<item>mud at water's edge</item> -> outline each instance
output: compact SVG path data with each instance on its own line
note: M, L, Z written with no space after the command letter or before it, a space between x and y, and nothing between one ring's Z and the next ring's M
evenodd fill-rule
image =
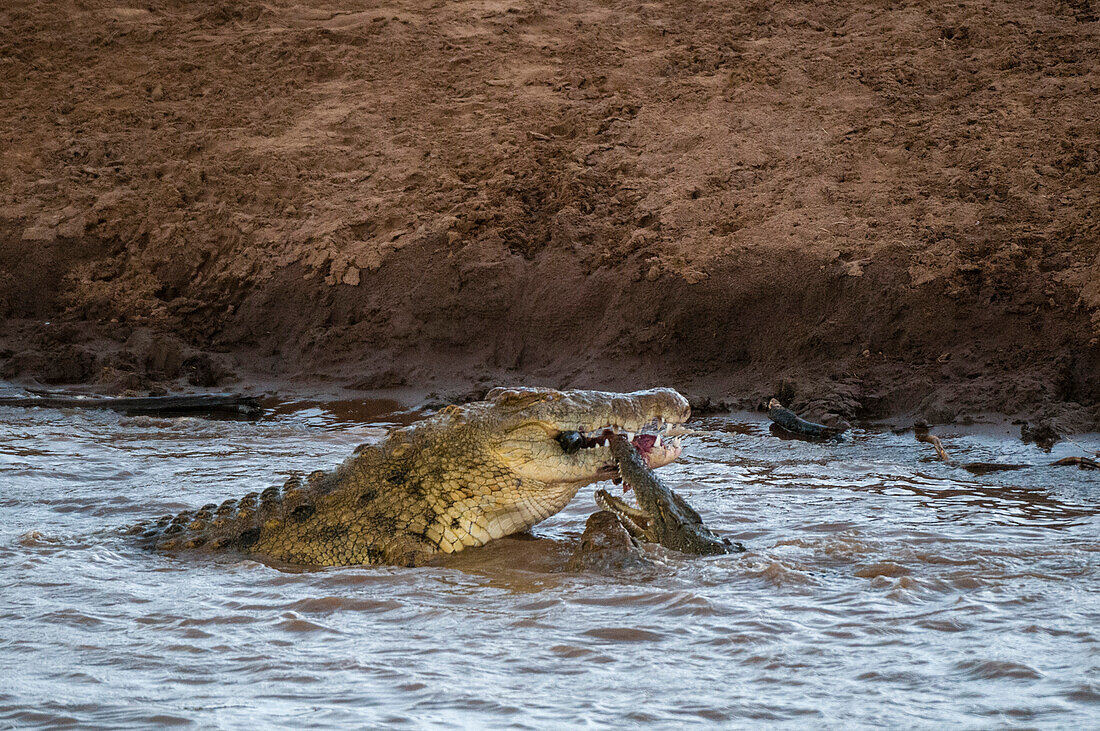
M128 317L120 308L92 321L61 312L35 318L10 319L0 327L0 375L14 383L80 387L106 393L233 387L328 398L355 398L377 393L407 403L469 400L502 383L627 390L668 384L690 395L697 412L761 408L772 395L804 414L855 420L922 420L932 424L978 422L990 414L1055 421L1060 432L1090 430L1100 424L1100 347L1088 341L1091 325L1084 314L1065 309L1020 307L1042 281L991 269L985 280L1016 278L1006 297L995 303L983 302L979 292L946 293L934 283L918 287L908 284L904 258L886 256L858 279L812 257L774 251L770 260L717 264L705 280L692 284L673 272L653 279L636 276L634 260L588 272L562 253L548 252L530 261L519 258L473 279L467 270L477 262L448 263L427 239L377 272L365 272L358 286L330 285L293 265L269 279L201 287L194 293L213 306L235 298L226 315L170 303L161 319ZM426 272L425 257L443 262Z

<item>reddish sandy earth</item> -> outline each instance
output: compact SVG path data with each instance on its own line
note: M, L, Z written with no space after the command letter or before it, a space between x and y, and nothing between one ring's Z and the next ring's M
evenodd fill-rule
M396 388L460 399L502 382L630 388L672 384L703 406L755 408L774 395L810 414L952 422L998 414L1047 419L1076 430L1100 424L1100 22L1090 2L665 2L573 1L222 2L86 0L8 0L0 12L0 376L15 383L72 384L114 393L161 387L309 387L357 393Z

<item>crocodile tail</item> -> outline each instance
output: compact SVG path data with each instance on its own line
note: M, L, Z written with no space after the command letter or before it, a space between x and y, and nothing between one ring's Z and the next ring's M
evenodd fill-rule
M261 492L251 492L240 498L227 500L219 505L211 503L193 511L184 511L176 515L165 515L155 520L138 523L126 532L136 535L146 548L166 551L196 549L245 551L259 539L262 527L271 520L281 521L290 518L303 519L311 515L314 509L310 498L317 483L325 479L325 472L315 472L308 477L308 484L304 485L299 477L290 477L282 487L270 487Z

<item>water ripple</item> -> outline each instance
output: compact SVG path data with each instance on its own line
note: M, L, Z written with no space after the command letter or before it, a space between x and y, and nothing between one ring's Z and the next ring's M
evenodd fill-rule
M977 430L943 435L959 461L1035 466L973 472L936 462L905 435L858 430L846 441L818 444L778 440L755 417L701 419L683 462L665 469L667 478L719 532L746 543L748 553L707 559L672 558L655 573L602 575L562 571L592 503L590 490L537 529L537 540L504 540L431 568L368 567L307 571L230 557L161 556L136 549L113 531L136 519L225 499L281 482L287 476L337 464L360 442L379 439L385 425L411 419L369 405L289 404L261 423L146 418L76 412L4 410L0 430L0 578L5 588L0 622L0 725L111 728L160 726L253 727L261 716L265 725L529 728L626 725L975 726L1027 724L1070 727L1094 724L1100 690L1093 677L1100 661L1100 476L1042 467L1072 447L1061 444L1048 456L1003 434ZM1100 450L1100 435L1076 439Z

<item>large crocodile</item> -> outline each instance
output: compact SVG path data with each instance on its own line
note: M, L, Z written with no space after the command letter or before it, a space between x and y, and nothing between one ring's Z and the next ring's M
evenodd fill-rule
M364 446L332 472L313 472L304 484L298 479L237 499L141 524L131 529L149 547L162 550L192 549L233 551L277 561L305 565L393 564L418 565L440 553L452 553L527 529L563 509L583 486L615 476L619 472L607 441L618 432L635 441L650 468L673 462L682 452L678 440L662 441L659 436L639 434L650 425L681 424L691 413L686 399L672 389L658 389L622 394L593 391L515 388L491 390L484 401L446 408L424 421L391 431L380 444Z

